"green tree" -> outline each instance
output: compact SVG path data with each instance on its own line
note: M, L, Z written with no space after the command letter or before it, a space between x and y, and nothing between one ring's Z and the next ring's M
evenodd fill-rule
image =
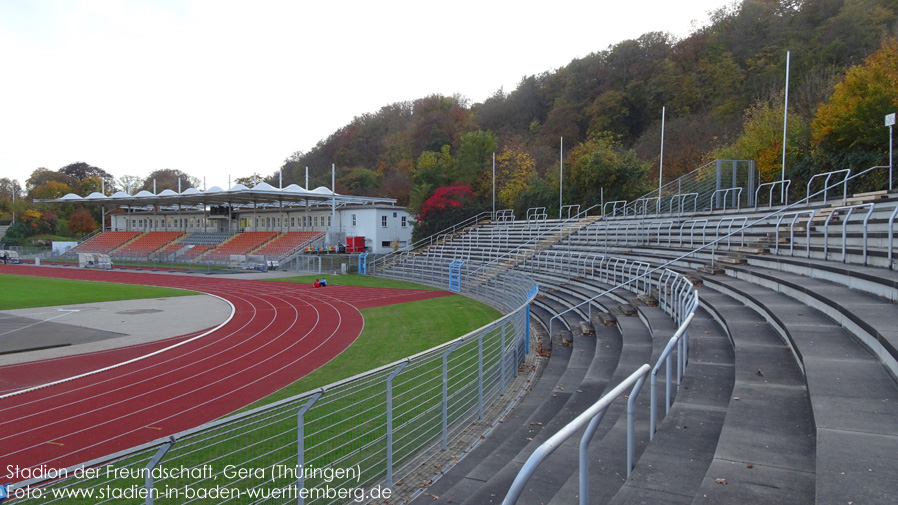
M489 197L491 188L491 159L498 146L498 138L490 131L477 130L462 134L453 182L460 182L470 185L477 199L484 201Z
M578 145L571 153L566 161L565 178L565 203L572 202L588 207L600 203L602 188L604 188L604 201L621 200L631 200L648 192L647 176L649 169L649 164L638 159L632 150L626 150L608 135L600 135L592 138Z
M375 193L380 186L381 182L381 176L375 171L363 168L354 168L347 174L342 177L340 182L350 195L371 195Z
M421 185L429 185L432 187L436 187L448 184L452 182L452 177L455 170L456 160L450 155L450 145L443 145L440 152L428 151L422 152L417 161L414 179L416 184Z

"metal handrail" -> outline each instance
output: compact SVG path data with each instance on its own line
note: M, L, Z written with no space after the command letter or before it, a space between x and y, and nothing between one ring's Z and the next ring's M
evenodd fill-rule
M827 200L827 193L831 186L829 186L829 181L833 174L845 173L845 176L843 180L836 184L843 184L843 202L847 197L847 182L850 176L851 169L841 169L837 170L813 175L809 180L807 184L806 196L805 199L808 205L810 202L810 189L814 180L820 177L825 177L823 195L823 203L825 204Z
M673 202L677 200L679 209L678 214L682 214L685 210L685 202L688 197L693 197L693 213L697 212L697 200L699 195L696 191L692 193L676 194L671 196L669 203L669 214L673 214Z
M866 265L867 259L867 248L868 226L869 220L874 210L875 204L872 203L861 204L834 208L827 218L824 224L824 260L828 260L828 248L829 224L834 215L837 211L844 210L848 211L842 223L842 261L846 263L847 251L847 224L854 209L870 206L865 218L863 225L864 226L863 239L863 253L864 265Z
M712 211L715 207L715 201L719 193L723 195L722 199L723 203L721 210L726 211L726 201L729 193L734 191L735 208L738 210L741 206L741 195L743 188L741 187L733 187L729 188L721 189L713 191L710 201Z
M780 224L785 217L794 216L789 226L790 228L790 255L794 255L794 226L799 216L806 214L809 215L806 228L807 235L806 240L807 254L810 258L810 232L811 224L816 213L816 210L806 210L787 213L783 213L779 216L776 224L774 254L779 254L779 238Z
M727 227L727 249L731 248L731 245L729 232L734 224L735 226L736 221L741 220L743 227L740 229L742 230L740 242L740 247L744 247L745 243L744 232L744 227L747 222L747 216L743 216L741 217L735 217L723 218L719 220L715 229L715 236L718 236L720 233L720 227L723 223L728 221L730 223Z
M888 251L888 257L889 269L893 269L893 258L894 240L893 242L894 234L894 225L895 219L898 214L898 206L896 206L889 218L889 225L888 240L889 244Z
M662 366L665 366L666 380L665 414L669 413L671 406L671 395L672 373L671 354L675 346L678 346L677 387L681 384L682 379L685 368L685 359L688 354L688 338L687 330L695 315L699 302L698 292L693 292L693 298L687 311L687 316L671 338L659 357L651 372L650 387L650 440L652 440L657 429L657 376ZM687 338L682 338L685 334Z
M620 396L630 390L628 397L628 411L630 402L634 402L651 368L648 364L644 364L572 421L539 446L528 459L514 480L502 503L506 505L515 504L523 491L526 484L542 462L580 429L586 427L580 443L580 503L584 505L588 503L588 445L608 407ZM628 419L628 455L629 453L629 434L633 431Z
M773 190L775 186L783 184L785 185L781 193L781 204L788 205L788 191L791 184L791 179L786 179L784 180L765 183L759 185L755 192L755 208L757 208L759 200L758 195L762 187L770 186L768 208L772 208L773 204Z
M440 237L454 234L457 230L466 228L472 224L479 222L485 216L490 216L491 220L494 217L492 211L486 211L478 214L437 232L431 235L374 260L371 265L375 273L378 264L383 265L400 252L413 251L427 245L431 245L439 241Z
M627 200L619 200L617 201L605 202L602 207L602 213L603 217L607 219L613 217L617 216L618 207L625 208L627 204ZM612 212L610 216L606 210L606 209L610 204L612 207Z

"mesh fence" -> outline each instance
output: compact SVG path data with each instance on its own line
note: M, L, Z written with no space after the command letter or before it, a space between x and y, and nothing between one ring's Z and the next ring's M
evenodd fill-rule
M415 462L418 455L449 440L481 415L485 407L502 394L523 361L527 336L527 304L535 294L535 284L525 276L509 272L506 278L499 276L477 287L475 295L507 314L491 324L448 343L398 362L316 390L224 419L136 448L69 468L59 479L37 479L11 485L9 503L155 503L159 504L222 503L343 503L360 499L372 501L388 490L392 479Z

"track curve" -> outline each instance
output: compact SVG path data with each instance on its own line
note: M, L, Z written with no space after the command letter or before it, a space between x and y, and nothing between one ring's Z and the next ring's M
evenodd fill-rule
M6 398L0 399L0 461L2 465L65 467L188 429L225 415L287 385L333 359L356 339L364 326L359 309L445 295L446 292L334 286L315 290L310 286L290 283L240 280L214 277L120 272L99 272L65 268L0 266L0 273L152 285L187 289L220 296L234 305L234 317L220 328L199 339L185 342L175 350L159 353L119 367ZM39 377L51 366L55 375L74 375L99 368L98 363L125 361L136 355L132 347L114 351L1 367L0 375L15 373Z

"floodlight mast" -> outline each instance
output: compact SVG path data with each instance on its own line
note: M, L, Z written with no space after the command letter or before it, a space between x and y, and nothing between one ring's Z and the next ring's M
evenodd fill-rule
M786 70L786 76L784 110L783 146L782 157L781 182L781 203L785 202L785 173L786 151L786 140L787 126L788 104L789 80L790 55L790 51L787 51Z

